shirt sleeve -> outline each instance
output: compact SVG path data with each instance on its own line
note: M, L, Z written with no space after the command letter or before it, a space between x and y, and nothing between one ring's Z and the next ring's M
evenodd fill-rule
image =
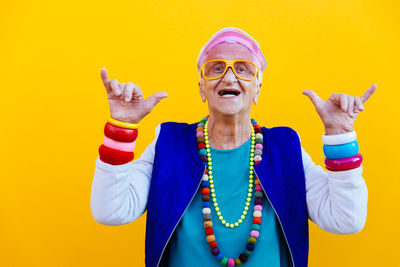
M138 159L128 163L120 165L112 165L101 161L100 157L97 157L95 170L92 185L90 201L91 211L94 218L97 222L106 225L121 225L129 223L135 220L145 212L147 206L147 202L154 161L155 147L160 131L161 125L158 125L155 130L155 138L152 143L148 146Z
M315 164L305 150L301 147L306 184L306 196L309 218L321 228L326 231L338 234L350 234L360 232L363 228L366 222L368 193L366 184L362 176L363 166L357 168L345 171L326 171L320 166Z

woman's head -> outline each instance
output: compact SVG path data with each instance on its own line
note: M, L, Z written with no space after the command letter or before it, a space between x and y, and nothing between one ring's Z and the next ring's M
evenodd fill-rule
M266 66L266 61L256 41L247 34L240 30L235 28L225 28L216 33L202 49L199 56L197 65L199 70L200 77L199 86L199 91L202 98L203 102L208 101L208 105L211 113L220 113L226 115L249 114L253 102L257 103L262 80L262 72ZM217 79L209 79L209 74L201 72L201 69L208 70L205 67L215 63L214 68L218 67L222 74L223 69L227 66L226 62L217 62L211 60L224 59L245 60L242 62L237 62L231 67L227 67L225 74ZM257 77L252 77L253 72ZM235 75L234 70L235 69L238 76ZM242 73L248 73L247 76ZM215 64L221 63L219 66ZM247 64L246 66L241 64Z

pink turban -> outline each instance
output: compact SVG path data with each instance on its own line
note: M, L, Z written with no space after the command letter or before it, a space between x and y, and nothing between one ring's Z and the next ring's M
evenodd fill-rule
M217 45L221 43L237 43L242 45L249 49L254 56L255 56L256 62L254 62L259 68L263 72L267 64L264 56L260 49L258 42L247 33L237 28L233 27L228 27L220 30L212 36L212 38L203 46L201 50L198 58L197 65L198 71L201 66L205 61L206 56L211 49Z

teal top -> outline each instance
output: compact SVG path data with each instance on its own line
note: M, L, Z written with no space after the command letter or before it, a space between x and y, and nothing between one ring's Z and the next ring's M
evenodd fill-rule
M228 150L222 150L211 148L212 166L214 185L217 201L224 219L232 224L238 220L243 211L246 201L249 182L250 150L251 138L247 142L236 148ZM202 210L201 187L200 187L176 228L171 238L169 248L163 258L163 264L168 263L167 266L182 267L212 267L221 266L216 257L212 254L206 239ZM245 266L272 267L285 267L290 266L290 255L278 220L268 200L264 195L263 202L262 220L260 234L254 249ZM212 219L214 232L218 248L226 257L235 259L244 252L251 230L254 207L254 190L247 215L239 227L228 228L222 224L217 215L211 200Z

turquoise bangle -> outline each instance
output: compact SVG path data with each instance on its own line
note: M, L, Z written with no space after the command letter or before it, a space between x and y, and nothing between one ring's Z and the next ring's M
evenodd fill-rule
M359 150L359 148L357 140L354 141L349 143L348 143L340 145L323 145L323 151L326 158L331 159L338 159L352 157L358 154Z

